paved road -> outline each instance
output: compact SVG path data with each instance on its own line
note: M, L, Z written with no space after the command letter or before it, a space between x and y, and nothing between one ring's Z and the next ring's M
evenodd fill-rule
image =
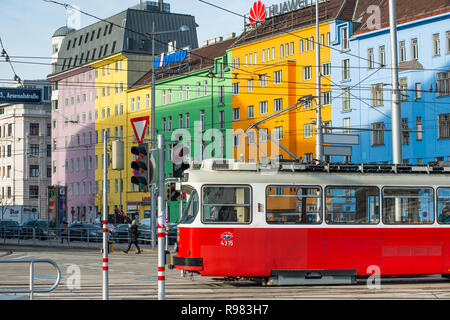
M374 290L368 289L365 281L359 281L357 285L272 287L262 287L247 281L228 281L220 278L182 277L180 270L168 270L166 274L166 299L179 300L187 299L202 300L218 299L222 300L239 299L245 300L302 299L450 299L450 281L434 276L412 279L392 279L382 280L380 289ZM41 258L50 258L58 264L62 273L62 279L58 288L50 293L35 294L35 299L54 300L102 299L102 290L101 251L94 249L70 249L0 245L0 259ZM110 299L157 299L157 251L146 248L143 254L137 256L134 251L126 254L120 250L110 254L109 291ZM28 284L28 269L26 265L1 264L0 269L0 288L25 288ZM55 270L43 265L36 267L36 284L47 287L55 281ZM81 276L78 289L76 280L77 270Z

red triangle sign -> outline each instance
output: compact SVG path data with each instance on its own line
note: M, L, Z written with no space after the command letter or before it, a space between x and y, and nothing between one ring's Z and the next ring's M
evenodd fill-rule
M136 139L139 144L143 143L144 138L149 122L149 116L145 116L143 117L135 118L130 120L133 128Z

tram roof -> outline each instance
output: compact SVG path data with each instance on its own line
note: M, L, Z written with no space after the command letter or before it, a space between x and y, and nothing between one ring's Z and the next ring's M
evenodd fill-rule
M305 164L290 162L280 163L276 165L263 165L256 163L245 163L228 160L223 161L211 160L205 160L200 168L195 169L192 165L187 172L189 176L189 182L214 183L234 183L245 184L251 183L302 184L310 185L325 184L339 184L343 185L358 184L393 185L415 185L419 186L434 185L450 186L450 168L438 165L425 165L421 166L411 165L344 164Z

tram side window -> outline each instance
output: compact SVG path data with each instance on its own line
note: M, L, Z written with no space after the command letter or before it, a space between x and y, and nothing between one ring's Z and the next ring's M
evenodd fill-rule
M432 188L407 188L385 187L383 190L383 220L384 224L432 224L434 221L434 197Z
M438 223L443 224L450 224L450 188L439 188L438 191L438 201L437 205L438 211L437 210L438 218Z
M322 220L321 207L321 189L318 187L282 186L277 186L271 185L266 188L266 221L270 224L320 224Z
M374 187L331 186L333 187L326 187L326 196L325 200L326 206L326 222L329 224L378 224L380 220L380 202L379 189Z
M251 219L250 209L251 207L251 191L250 187L240 186L203 186L203 212L202 221L205 223L250 223Z

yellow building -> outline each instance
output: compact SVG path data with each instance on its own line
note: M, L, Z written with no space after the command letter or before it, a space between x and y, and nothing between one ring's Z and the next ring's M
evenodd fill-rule
M322 111L322 120L325 127L331 124L330 39L330 19L321 21L319 27L320 39L316 38L315 11L310 8L304 8L288 13L272 17L261 24L243 33L232 49L233 79L233 109L234 157L239 160L261 162L281 156L284 159L292 159L291 155L276 144L277 142L303 161L309 161L315 158L315 129L317 95L316 76L316 50L320 47L322 77L321 81ZM256 123L280 111L295 105L299 99L307 96L312 96L308 102L258 124L259 130L254 127L245 134L244 131ZM328 10L329 17L335 17L341 5L339 0L338 5L327 2L322 5L322 10ZM267 138L266 134L270 135L273 139Z
M113 170L108 166L107 176L108 206L108 212L111 216L117 206L130 215L138 214L140 219L144 218L145 210L149 210L149 194L137 191L130 181L133 174L130 164L132 160L130 150L132 146L137 144L129 119L136 117L134 111L139 110L150 116L150 109L144 106L149 106L149 95L146 101L138 98L131 103L127 91L151 66L151 57L124 53L120 53L92 63L96 71L95 85L97 90L97 98L95 102L95 121L96 141L95 156L97 164L95 172L95 178L97 190L95 204L100 212L103 207L103 156L104 150L103 137L104 131L110 137L110 141L119 139L124 141L124 170ZM108 158L110 158L111 143L108 143Z

